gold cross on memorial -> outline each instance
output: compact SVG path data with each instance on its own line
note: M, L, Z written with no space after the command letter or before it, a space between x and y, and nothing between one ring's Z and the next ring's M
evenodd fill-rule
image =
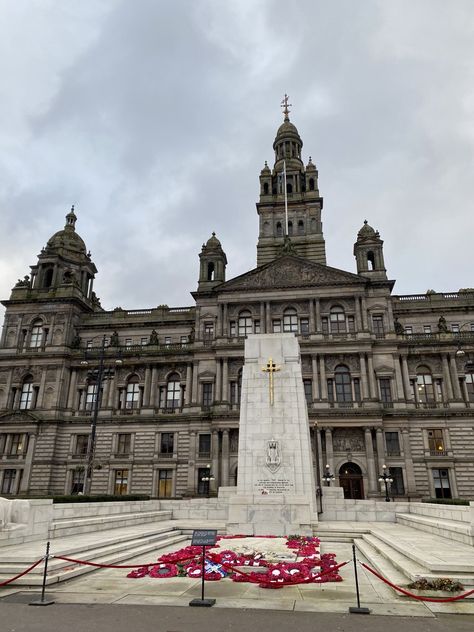
M269 377L269 393L270 405L273 405L274 399L274 390L273 375L275 371L280 371L280 367L277 367L273 361L270 357L266 367L262 367L262 371L268 373Z

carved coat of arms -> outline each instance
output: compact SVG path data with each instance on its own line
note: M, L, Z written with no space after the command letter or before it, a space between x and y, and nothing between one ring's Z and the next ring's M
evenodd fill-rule
M272 439L267 442L266 465L270 472L275 473L279 468L281 464L281 456L280 443L276 440Z

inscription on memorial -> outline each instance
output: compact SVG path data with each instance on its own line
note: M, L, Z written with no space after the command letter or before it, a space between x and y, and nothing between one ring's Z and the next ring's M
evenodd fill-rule
M289 492L293 491L294 483L287 479L258 479L254 486L263 494L280 494Z

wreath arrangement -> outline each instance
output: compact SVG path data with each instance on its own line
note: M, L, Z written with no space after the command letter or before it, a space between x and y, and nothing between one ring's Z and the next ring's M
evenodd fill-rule
M271 561L265 558L256 545L251 551L243 547L243 551L236 551L229 548L220 550L220 543L213 547L206 547L204 576L206 581L218 581L228 576L232 581L256 583L261 587L277 589L289 585L309 583L337 582L341 581L334 553L320 554L320 540L315 537L293 535L286 538L286 547L288 551L288 557L294 557L293 561ZM202 577L202 547L188 546L177 551L161 555L154 566L144 566L128 573L128 578L141 578L147 576L155 578L167 578L179 576L198 578ZM218 542L248 537L244 535L235 536L218 536ZM268 538L279 536L259 536L251 539Z

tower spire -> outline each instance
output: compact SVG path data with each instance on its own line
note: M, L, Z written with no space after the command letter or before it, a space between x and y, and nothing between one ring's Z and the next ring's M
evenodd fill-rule
M285 121L289 121L289 111L290 113L289 107L292 107L292 103L288 103L289 96L285 93L283 100L281 102L281 107L283 108L284 120Z

